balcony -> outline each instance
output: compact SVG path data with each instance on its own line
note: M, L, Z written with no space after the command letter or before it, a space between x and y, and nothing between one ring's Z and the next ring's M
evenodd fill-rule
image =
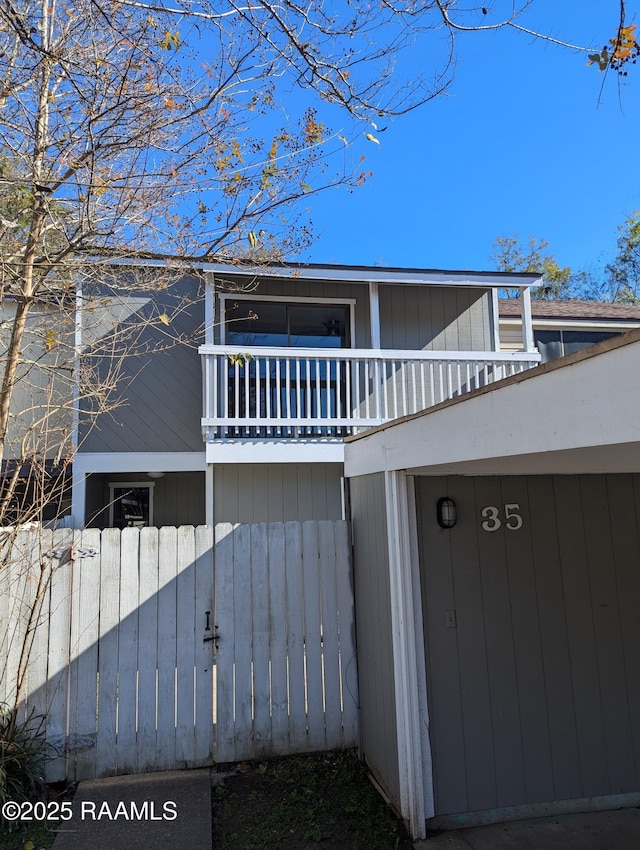
M393 419L421 411L446 400L522 372L538 364L541 358L537 352L497 352L415 351L248 347L205 345L199 349L202 356L204 396L202 426L206 441L254 439L288 439L321 440L340 438Z

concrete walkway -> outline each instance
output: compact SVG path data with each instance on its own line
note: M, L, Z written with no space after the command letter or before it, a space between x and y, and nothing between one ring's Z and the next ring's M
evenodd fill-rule
M414 845L417 850L640 850L640 808L601 812L554 816L457 830L447 831Z
M211 776L207 769L117 777L81 782L73 799L73 819L61 825L52 850L147 850L155 847L163 850L212 849L211 795Z

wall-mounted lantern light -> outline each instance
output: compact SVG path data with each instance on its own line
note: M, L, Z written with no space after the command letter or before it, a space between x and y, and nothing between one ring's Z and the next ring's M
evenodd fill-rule
M457 507L452 498L444 497L439 499L437 506L437 521L440 527L448 529L454 527L457 521Z

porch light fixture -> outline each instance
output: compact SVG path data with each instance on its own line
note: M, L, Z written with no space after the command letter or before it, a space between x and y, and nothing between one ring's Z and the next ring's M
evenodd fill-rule
M158 479L163 477L165 473L161 471L153 471L151 472L147 472L147 476L150 478L154 479Z
M447 529L454 527L457 521L457 508L453 499L446 497L441 497L437 503L437 521L440 527Z

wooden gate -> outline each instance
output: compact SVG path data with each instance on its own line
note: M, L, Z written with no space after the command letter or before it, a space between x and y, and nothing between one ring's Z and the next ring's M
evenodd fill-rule
M314 521L241 525L216 525L215 552L216 576L216 623L219 635L217 661L217 760L221 762L355 746L357 723L357 684L353 595L351 587L348 526L346 522Z

